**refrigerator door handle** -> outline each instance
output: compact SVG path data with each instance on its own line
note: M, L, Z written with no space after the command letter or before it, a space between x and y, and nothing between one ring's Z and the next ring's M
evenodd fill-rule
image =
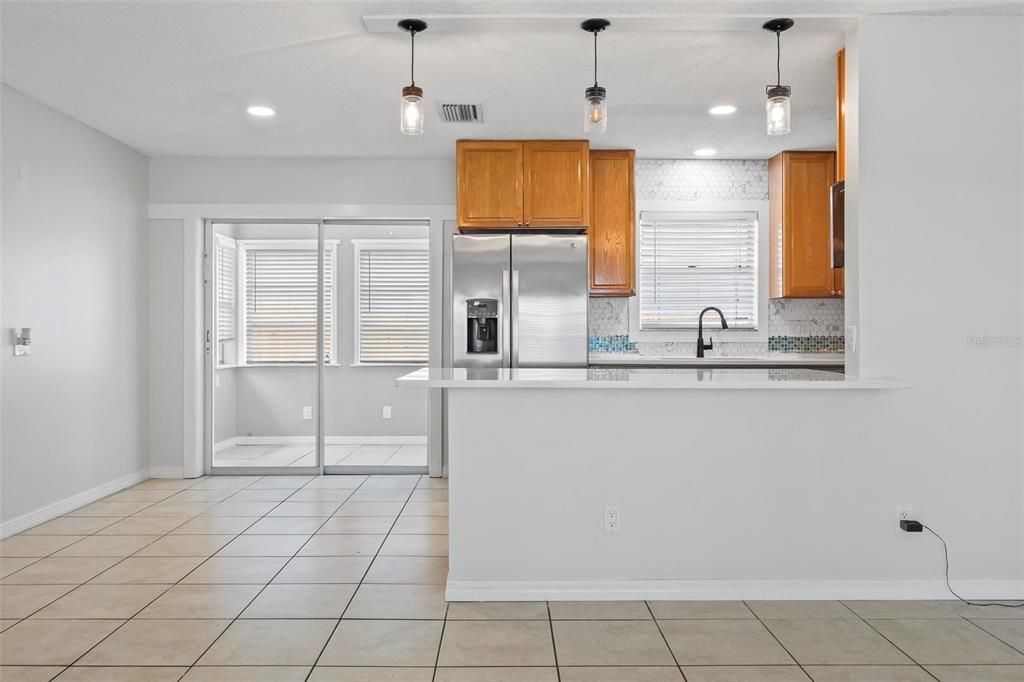
M501 361L501 367L506 368L511 366L511 360L509 355L509 351L511 346L510 331L511 325L511 295L510 291L511 271L507 269L502 271L502 294L500 320L501 328L499 332L499 338Z
M512 270L511 275L511 308L510 312L511 324L511 367L516 369L519 365L519 326L518 322L519 310L519 278L520 274L519 270Z

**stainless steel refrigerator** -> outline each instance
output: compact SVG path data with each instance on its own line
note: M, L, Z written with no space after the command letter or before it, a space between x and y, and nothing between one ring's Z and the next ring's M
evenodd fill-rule
M452 236L448 318L451 322L451 360L454 367L479 368L553 367L586 367L588 360L588 253L586 236L573 234L457 234Z

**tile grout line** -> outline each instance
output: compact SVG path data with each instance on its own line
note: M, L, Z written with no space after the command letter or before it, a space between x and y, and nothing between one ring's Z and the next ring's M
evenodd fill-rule
M768 632L799 668L808 680L812 680L811 676L806 670L803 665L781 641L762 619L756 611L750 607L748 600L742 600L743 605L752 613L754 617L764 630Z
M550 603L549 601L545 600L545 607L549 627L549 631L551 635L552 649L556 674L556 681L561 682L560 666L558 662L557 647L553 627L553 621L551 616Z
M966 621L983 632L987 635L996 639L1012 649L1018 653L1024 653L1021 649L991 632L990 632L980 625L969 618L960 614L962 619ZM1018 620L1016 619L998 619L1001 620Z
M436 655L431 678L431 682L435 682L436 680L438 670L441 647L444 640L444 636L447 624L448 614L450 606L446 599L444 617L442 623L442 627L438 643L437 653Z
M869 621L854 610L842 600L838 600L841 604L851 612L856 618L862 622L874 632L880 636L916 665L915 666L923 671L931 678L938 680L938 678L929 671L919 662L897 645L883 633L873 626Z
M643 603L656 626L661 637L674 661L676 667L684 681L686 681L686 676L682 669L682 667L678 660L675 653L664 634L660 623L653 612L653 610L648 600L643 600Z
M387 532L384 534L384 538L357 584L357 586L326 640L305 679L308 681L330 643L353 600L380 554L380 552L409 502L414 492L422 480L422 475L418 475L417 480L411 489L399 512L395 517ZM371 480L372 475L365 475L364 481L360 485L353 493L358 492L367 482ZM439 656L441 640L439 640L438 647L438 656Z

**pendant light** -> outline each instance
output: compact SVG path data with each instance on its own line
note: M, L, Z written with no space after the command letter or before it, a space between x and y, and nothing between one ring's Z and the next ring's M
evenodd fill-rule
M594 37L594 85L585 89L585 109L584 132L589 133L593 131L604 133L607 129L607 96L606 89L598 84L597 72L598 62L597 43L598 33L604 30L611 24L609 20L598 18L593 18L581 22L581 28L585 31L592 33Z
M793 19L783 18L770 20L763 24L764 29L775 33L777 41L777 75L776 84L766 86L767 99L766 104L767 135L785 135L791 133L791 115L790 106L791 86L781 85L781 33L791 28L794 24Z
M410 34L411 40L411 84L402 89L400 124L402 134L409 135L422 135L424 125L423 90L415 84L415 35L427 29L427 23L417 19L405 19L398 22L398 27Z

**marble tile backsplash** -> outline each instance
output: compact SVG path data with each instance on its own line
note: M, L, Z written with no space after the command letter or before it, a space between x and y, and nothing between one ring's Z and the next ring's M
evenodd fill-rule
M644 159L636 161L636 189L638 208L643 211L643 201L684 202L694 210L701 210L701 202L742 201L764 201L768 199L768 162L764 160L692 160ZM767 322L768 340L755 342L715 341L715 354L728 357L764 355L769 352L843 352L844 306L842 299L769 300ZM650 342L629 338L629 298L592 298L590 302L590 352L616 352L655 356L693 356L696 351L696 342Z
M769 352L785 352L808 353L843 351L844 318L843 300L835 299L789 299L768 301L768 340L750 342L716 341L716 355L727 357L746 357L762 355ZM638 341L629 337L629 304L636 299L618 298L591 298L589 308L590 352L616 352L654 356L687 356L695 354L696 342L652 341Z

